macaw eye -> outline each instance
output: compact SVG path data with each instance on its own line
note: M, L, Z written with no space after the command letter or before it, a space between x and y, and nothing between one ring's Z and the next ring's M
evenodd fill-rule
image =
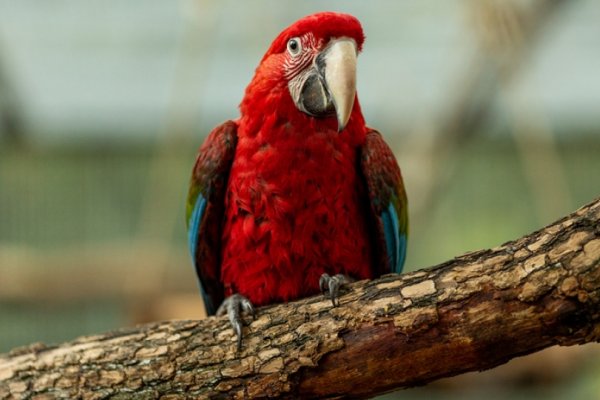
M287 45L287 49L289 53L293 56L297 56L302 50L302 48L301 43L299 38L292 38L288 41Z

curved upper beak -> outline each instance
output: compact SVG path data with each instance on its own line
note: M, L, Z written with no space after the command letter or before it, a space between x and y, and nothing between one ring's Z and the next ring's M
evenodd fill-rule
M334 106L338 123L338 132L342 132L349 120L355 100L356 92L356 73L357 53L356 44L353 39L345 38L340 38L332 40L324 51L319 55L317 63Z

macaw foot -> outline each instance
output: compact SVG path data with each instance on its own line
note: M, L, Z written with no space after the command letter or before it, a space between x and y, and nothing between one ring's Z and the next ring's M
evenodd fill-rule
M216 312L217 317L227 314L231 325L237 337L237 350L240 351L242 342L242 327L243 325L242 314L251 314L253 321L255 318L255 311L251 302L245 297L239 294L233 294L233 295L225 299Z
M340 306L339 299L340 289L344 289L348 284L353 282L354 280L348 276L341 274L337 274L332 277L326 273L323 273L319 280L319 286L321 291L324 295L328 294L331 300L334 307Z

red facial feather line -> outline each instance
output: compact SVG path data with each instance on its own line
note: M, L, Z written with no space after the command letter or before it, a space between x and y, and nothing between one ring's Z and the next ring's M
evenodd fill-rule
M299 38L301 44L302 52L297 56L292 56L288 53L286 53L286 58L284 62L284 76L288 81L309 65L317 54L319 50L317 41L312 33L308 33Z

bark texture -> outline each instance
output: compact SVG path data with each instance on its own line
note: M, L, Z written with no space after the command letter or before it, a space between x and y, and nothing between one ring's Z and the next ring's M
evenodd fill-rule
M469 253L431 268L401 275L388 275L378 280L357 282L341 300L341 307L332 309L330 301L319 296L259 310L259 317L246 328L243 350L236 354L235 338L225 318L210 318L200 321L162 322L79 339L57 346L32 345L0 356L0 398L50 399L55 398L114 399L239 398L275 397L280 398L365 398L394 389L427 383L435 379L470 371L491 368L519 356L553 345L574 345L600 340L600 203L599 199L546 228L496 248Z

